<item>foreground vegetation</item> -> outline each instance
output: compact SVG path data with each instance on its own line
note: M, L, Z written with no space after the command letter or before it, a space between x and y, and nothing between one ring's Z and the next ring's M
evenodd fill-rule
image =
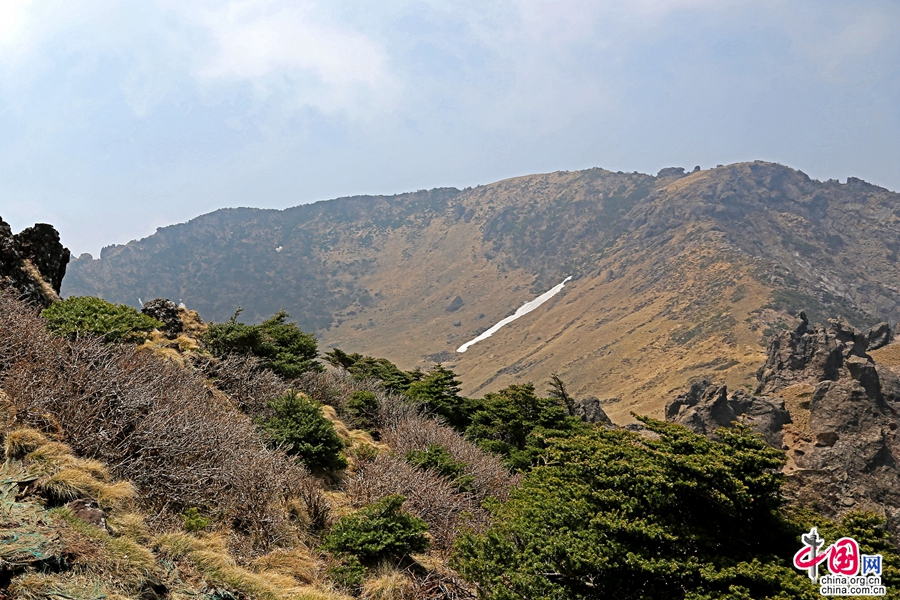
M790 563L801 533L815 524L829 540L852 534L866 553L881 553L885 559L884 582L895 596L900 582L900 559L878 516L852 513L839 524L786 505L781 495L783 455L743 428L720 432L717 443L674 425L643 419L643 431L608 428L571 418L564 384L556 378L547 397L525 382L475 400L461 397L455 373L439 365L428 371L404 371L386 360L333 350L326 355L330 370L317 363L315 341L281 313L257 326L231 321L171 340L139 319L103 321L99 315L127 312L102 301L58 303L43 316L6 294L0 296L0 380L5 461L0 491L8 522L0 550L0 583L19 598L183 597L236 598L634 598L813 598L818 592Z

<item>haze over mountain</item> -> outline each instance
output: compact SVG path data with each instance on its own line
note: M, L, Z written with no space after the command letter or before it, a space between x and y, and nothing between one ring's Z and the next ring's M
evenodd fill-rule
M104 248L98 261L85 254L72 262L63 283L63 295L93 295L133 305L157 297L179 299L208 319L225 320L240 306L243 320L259 321L282 307L321 340L323 346L387 357L407 369L440 361L460 374L466 394L477 395L523 380L541 382L557 372L576 396L599 396L613 421L627 421L631 411L660 415L670 394L698 375L717 373L732 388L754 384L753 375L764 359L766 339L792 322L791 313L805 309L813 322L840 314L859 327L900 318L900 288L897 281L900 240L900 195L859 180L819 182L785 166L753 161L685 174L682 169L665 169L656 176L596 169L525 176L464 190L442 188L399 195L344 198L281 210L222 209L125 245ZM460 354L455 349L569 276L573 278L553 299Z

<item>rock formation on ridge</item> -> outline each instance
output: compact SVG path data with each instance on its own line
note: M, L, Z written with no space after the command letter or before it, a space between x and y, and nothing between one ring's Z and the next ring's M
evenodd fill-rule
M880 342L891 337L889 329L883 323L865 335L841 319L832 319L827 326L812 328L802 313L801 321L794 330L782 332L770 341L765 363L758 372L757 396L739 392L728 399L725 386L716 386L708 379L694 383L689 391L670 401L666 408L666 419L683 424L696 432L708 435L717 427L763 414L769 417L768 426L759 429L770 443L785 449L788 459L783 472L788 476L787 490L796 500L830 516L837 516L851 509L871 510L887 517L890 529L896 534L900 533L900 442L897 435L900 418L900 367L876 363L867 351L872 339L880 349ZM775 427L773 404L789 410L790 416Z
M10 226L0 217L0 285L13 288L20 295L29 301L44 307L58 299L63 278L70 259L70 251L62 246L58 232L52 225L40 223L28 228L17 234L13 234Z

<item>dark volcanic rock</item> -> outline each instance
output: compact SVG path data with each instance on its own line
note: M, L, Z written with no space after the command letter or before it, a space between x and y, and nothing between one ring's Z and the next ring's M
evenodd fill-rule
M99 507L96 501L89 499L78 499L67 504L66 506L72 513L77 518L96 527L107 530L106 522L104 513Z
M600 423L608 425L613 425L611 421L601 406L601 400L595 397L591 396L583 399L578 399L573 402L570 411L570 415L577 417L584 421L591 423Z
M686 175L684 167L668 167L660 170L657 175L658 178L677 177L683 177Z
M884 346L891 337L890 327L883 323L865 335L841 320L830 320L828 326L811 330L801 314L801 323L794 331L782 333L771 341L766 362L757 374L759 382L758 391L773 394L797 384L813 385L807 410L802 403L791 409L799 412L793 416L798 423L784 428L783 437L788 459L784 472L788 476L787 491L800 503L812 506L829 516L836 517L850 509L871 510L887 516L890 530L896 535L900 534L900 474L897 432L900 421L900 377L888 366L876 364L866 352L868 348ZM710 392L705 391L699 406L706 404L713 410L715 399L709 401ZM699 392L693 390L684 396L692 403Z
M168 299L158 298L145 303L142 309L143 313L164 323L164 333L168 336L174 337L179 333L183 331L183 325L178 307L174 302Z
M783 399L776 396L754 396L740 390L734 392L729 396L726 385L714 385L708 377L693 383L688 391L669 402L665 409L665 420L684 425L695 432L712 437L717 429L730 426L735 422L740 422L748 425L763 436L770 445L777 447L782 446L782 425L792 422Z
M830 319L829 326L811 330L805 317L801 312L801 322L794 331L782 333L771 340L767 352L767 360L757 373L758 384L757 393L772 393L785 387L799 383L815 384L821 381L838 379L849 374L847 360L852 356L871 362L866 352L868 338L843 320Z
M885 515L894 534L900 533L900 470L897 463L897 436L898 416L895 402L873 396L860 381L844 378L837 381L823 381L816 386L810 401L808 432L790 432L785 438L789 461L785 471L788 476L788 488L797 499L804 503L813 504L828 516L837 516L851 508L874 511Z
M453 312L457 310L463 306L464 302L461 296L457 295L445 309L448 312Z
M868 343L867 347L867 351L874 350L885 346L893 340L892 330L887 322L881 322L869 331L867 335L867 339Z
M13 288L24 298L41 306L47 306L52 302L59 299L60 286L70 259L70 251L62 246L58 232L49 224L37 224L13 236L10 226L0 218L0 281L5 286Z

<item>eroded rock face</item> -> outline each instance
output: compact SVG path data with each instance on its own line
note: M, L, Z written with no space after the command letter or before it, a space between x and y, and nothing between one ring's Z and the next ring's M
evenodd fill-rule
M869 331L867 335L868 344L867 351L878 349L885 346L893 340L893 333L888 323L884 322L881 322Z
M48 306L52 302L59 299L60 287L70 259L70 251L62 246L58 232L49 224L37 224L13 236L10 226L0 218L0 283L6 287L11 287L20 295L40 306Z
M794 331L782 333L771 340L767 352L767 360L757 373L758 384L756 393L771 393L797 383L808 383L813 385L826 380L834 381L849 375L848 368L861 368L860 359L864 362L873 363L866 353L869 343L868 338L843 320L837 319L829 320L829 326L810 330L805 314L801 313L801 322Z
M841 320L831 320L827 327L811 328L803 314L795 331L784 332L771 341L766 362L757 374L759 396L737 393L728 396L726 387L714 385L708 378L696 383L666 406L666 419L685 425L695 431L709 436L715 428L748 415L763 414L766 424L758 429L770 443L786 450L787 493L797 501L835 518L852 509L870 510L887 517L890 529L896 536L900 533L900 449L897 431L900 424L900 377L891 367L875 363L866 350L891 338L890 328L883 323L865 335ZM791 415L787 419L781 418L786 404L780 394L790 395L802 388L808 401L791 404Z
M782 446L782 426L792 421L782 398L775 396L755 396L739 390L729 394L726 385L716 385L708 377L692 384L687 392L678 396L666 405L665 414L666 420L684 425L693 431L711 437L715 437L715 431L722 427L729 427L735 422L745 423L763 436L770 445L777 447Z

